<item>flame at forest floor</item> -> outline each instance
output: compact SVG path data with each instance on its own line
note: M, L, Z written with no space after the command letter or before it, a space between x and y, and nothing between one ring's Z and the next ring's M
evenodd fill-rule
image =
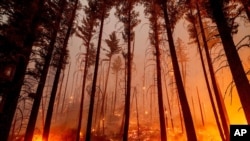
M128 135L128 140L131 141L160 141L160 129L155 126L149 126L141 125L139 129L139 131L136 126L131 126ZM221 141L220 137L217 130L216 126L212 125L207 125L204 127L197 127L196 130L198 141ZM62 133L59 129L57 133L53 131L54 132L50 133L49 141L75 141L75 136L76 130L71 129L73 130L64 130ZM91 141L122 141L122 136L121 134L113 133L109 133L109 135L101 135L101 133L96 133L94 130L92 133ZM168 127L167 132L167 137L168 141L186 141L186 135L185 133L181 131L181 128L169 129ZM36 133L34 136L32 141L42 141L42 135ZM86 136L81 136L81 141L83 141L85 137ZM23 139L18 139L20 140L15 140L18 141L23 141Z
M159 123L150 120L145 119L140 121L139 128L136 119L131 118L129 130L128 135L128 141L160 141L160 132ZM106 130L104 135L102 131L102 127L101 126L98 132L95 128L92 131L92 136L91 141L122 141L122 134L120 134L121 130L121 118L108 118L105 123L104 129ZM205 122L205 126L199 125L200 126L195 126L196 130L196 134L199 141L221 141L217 127L215 123L209 122ZM76 129L71 128L67 128L65 124L60 124L62 125L52 128L49 137L49 141L75 141L76 133ZM174 128L168 127L167 130L167 137L168 141L187 141L186 137L185 128L181 130L181 126L176 123L175 124ZM39 132L35 132L35 134L32 141L42 141L42 135L40 131ZM81 137L81 141L84 141L86 131L82 131L80 135ZM19 138L15 141L22 141L24 140ZM102 122L99 123L102 125Z
M72 129L62 130L64 129L60 129L56 130L53 130L49 135L49 139L47 140L52 141L75 141L76 134L76 130ZM32 141L43 141L42 135L41 132L35 132L33 136L33 137ZM24 135L16 137L13 139L10 140L12 141L24 141ZM80 134L80 137L83 138L82 134Z
M42 136L41 135L35 134L33 137L32 141L42 141Z
M144 124L139 126L139 130L136 125L135 122L131 122L133 123L130 123L130 128L128 134L128 140L131 141L160 141L160 130L158 126L154 125L150 125ZM196 127L196 133L198 140L199 141L221 141L218 131L216 126L212 124L208 124L205 126ZM187 140L185 131L182 131L180 127L176 127L173 129L168 128L167 131L167 137L168 141L185 141ZM119 132L113 133L113 134L109 132L109 134L104 135L95 131L91 133L93 133L92 140L95 141L121 141L122 139L122 135L120 134L116 134Z

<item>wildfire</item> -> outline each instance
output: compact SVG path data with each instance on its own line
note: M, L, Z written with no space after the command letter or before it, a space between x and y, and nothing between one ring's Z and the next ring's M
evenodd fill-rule
M42 136L38 134L35 134L33 137L32 141L43 141Z
M58 135L52 134L50 134L49 139L49 141L61 141L62 139L62 137ZM35 134L33 137L32 141L43 141L42 135L40 134ZM80 136L82 136L82 133L80 133Z

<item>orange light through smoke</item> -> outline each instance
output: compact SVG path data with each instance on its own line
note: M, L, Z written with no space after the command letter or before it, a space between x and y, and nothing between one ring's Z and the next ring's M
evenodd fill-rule
M33 140L31 141L42 141L42 136L37 134L33 136Z

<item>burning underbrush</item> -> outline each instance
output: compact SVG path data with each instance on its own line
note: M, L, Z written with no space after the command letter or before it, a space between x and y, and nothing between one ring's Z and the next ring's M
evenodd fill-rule
M160 132L159 128L152 126L141 125L138 129L136 126L131 126L129 131L128 134L128 140L131 141L160 141ZM76 130L74 129L69 129L65 130L63 129L59 129L55 132L56 131L52 131L50 134L49 141L75 141L76 134ZM212 126L207 126L206 128L204 127L197 129L197 136L199 141L221 141L221 140L216 130L217 129ZM122 141L122 134L119 134L118 131L113 133L110 132L108 135L99 134L93 130L92 134L91 141ZM182 132L180 128L175 128L177 129L167 129L167 135L168 141L186 141L186 133ZM42 141L42 136L41 134L36 132L33 138L33 141ZM23 137L18 136L20 137L15 137L17 138L12 141L24 141ZM81 141L84 141L85 136L81 133Z
M130 126L128 134L128 140L131 141L160 141L160 131L159 124L155 122L150 122L150 121L137 124L136 120L132 120L131 122L130 120ZM95 141L122 141L121 127L119 126L115 126L118 124L108 124L108 122L106 127L105 125L105 134L98 132L95 130L93 130L92 134L92 140ZM196 129L196 133L198 140L199 141L221 141L216 125L208 123L206 125L202 126L197 126ZM185 131L185 127L183 130L180 126L177 126L173 128L167 128L167 137L168 141L185 141L187 140ZM115 130L113 128L116 127ZM112 128L112 130L108 130L111 129Z
M123 131L122 119L122 115L118 114L113 114L115 115L110 115L96 123L97 124L93 124L91 141L122 141ZM143 117L139 122L136 118L131 118L129 127L128 138L129 141L160 141L160 128L157 116L152 118L147 117ZM49 141L75 141L76 137L76 130L72 123L70 125L65 122L64 124L62 123L55 126L50 130ZM216 125L208 123L202 126L196 126L196 134L199 141L221 141ZM187 140L185 131L185 127L182 128L179 122L175 122L173 127L167 127L167 137L168 141L185 141ZM42 132L38 129L34 133L33 141L42 141ZM81 141L84 141L85 137L86 130L85 129L86 125L83 123L82 130L80 134ZM10 141L24 141L23 136L16 136Z

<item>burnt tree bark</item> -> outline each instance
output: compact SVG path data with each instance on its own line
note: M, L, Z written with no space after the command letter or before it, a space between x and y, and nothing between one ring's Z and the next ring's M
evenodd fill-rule
M176 51L172 34L172 31L168 15L166 0L160 0L161 7L162 9L164 14L165 26L167 33L168 40L169 46L172 62L174 73L175 78L179 96L181 106L183 114L184 122L188 141L197 141L197 138L192 117L190 108L188 102L187 97L183 84L179 66L178 63L176 52Z

